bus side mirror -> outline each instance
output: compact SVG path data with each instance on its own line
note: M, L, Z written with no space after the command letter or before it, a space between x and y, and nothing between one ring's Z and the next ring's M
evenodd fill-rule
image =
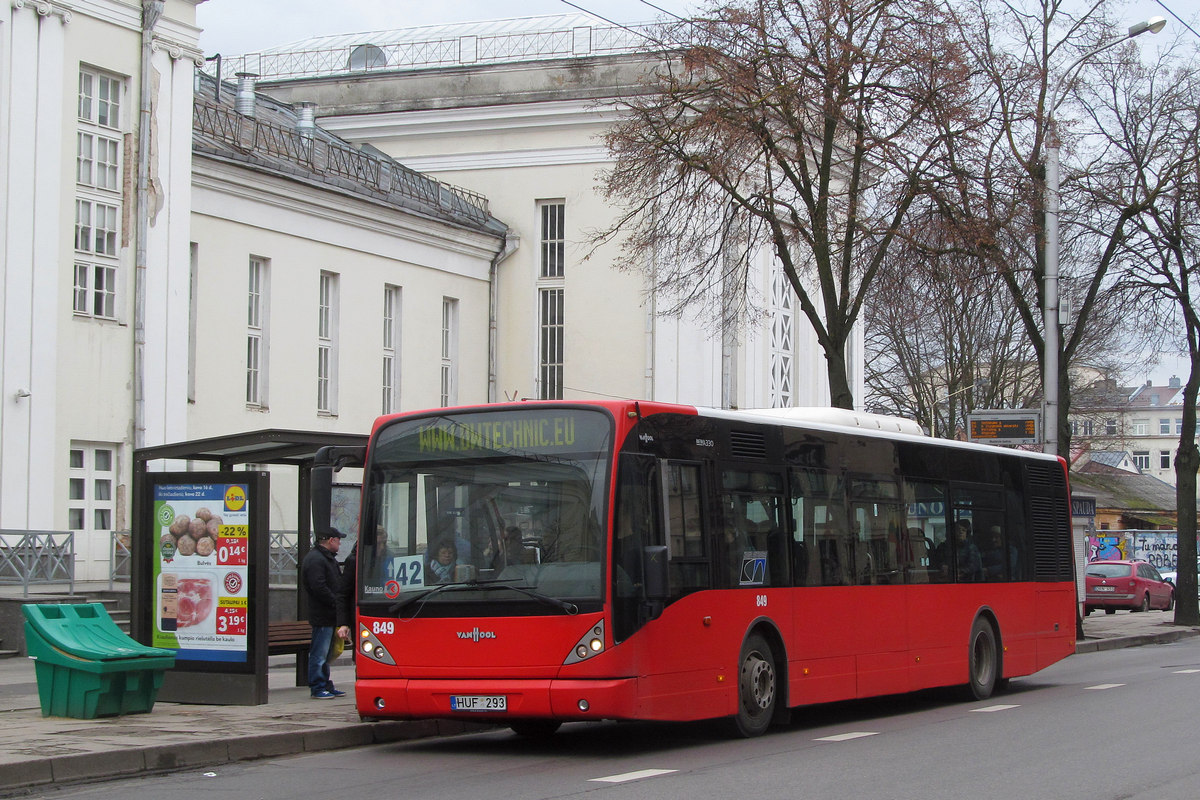
M643 568L645 595L647 600L654 602L661 602L666 600L669 594L668 559L668 548L664 545L644 546L643 553Z
M327 446L319 449L315 455L310 475L310 501L312 513L314 535L326 532L331 528L331 517L332 489L334 473L344 467L361 467L365 462L365 447L343 447Z

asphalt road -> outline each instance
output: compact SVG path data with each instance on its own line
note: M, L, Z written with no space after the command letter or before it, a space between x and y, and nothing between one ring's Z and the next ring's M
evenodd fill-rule
M727 800L768 796L809 800L990 799L1193 800L1200 795L1200 759L1195 758L1196 710L1200 705L1200 637L1169 644L1107 651L1069 658L1030 678L1013 681L1011 691L984 702L959 702L940 692L802 709L790 726L755 740L728 740L712 725L572 724L546 742L531 742L502 731L384 745L75 787L30 791L29 797L140 800L191 800L198 797L267 800L383 800L536 799L587 796L608 800L674 798Z

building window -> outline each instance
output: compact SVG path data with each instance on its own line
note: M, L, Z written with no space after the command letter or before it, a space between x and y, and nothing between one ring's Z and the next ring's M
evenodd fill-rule
M318 336L317 396L317 409L319 413L332 415L337 413L337 394L336 390L338 359L338 343L337 338L338 316L337 275L322 271L319 282Z
M119 180L121 161L121 142L115 138L81 130L77 135L77 185L115 192L120 192Z
M1171 455L1170 451L1159 451L1159 468L1164 470L1171 469Z
M68 496L68 529L72 531L97 532L113 530L114 514L114 487L116 480L115 459L116 445L73 443L69 451Z
M451 298L443 298L441 342L441 406L457 405L457 365L456 360L458 345L458 300Z
M399 409L399 390L400 384L399 355L401 307L401 288L396 286L385 286L384 293L382 344L382 402L381 413L386 414L393 413Z
M1134 419L1132 425L1133 428L1132 435L1137 436L1147 436L1149 429L1149 419Z
M1111 436L1117 435L1118 429L1117 420L1113 418L1105 420L1105 431L1106 435Z
M537 396L542 399L563 399L564 359L565 254L565 203L561 201L539 201L540 223L540 266L537 290L538 308L538 382Z
M247 308L246 392L245 400L248 406L263 408L267 406L267 358L269 350L267 339L268 326L267 322L269 263L266 259L250 257L248 267Z
M123 146L121 103L124 84L121 79L84 68L79 73L78 118L76 137L76 178L74 248L76 252L71 310L77 315L115 320L117 313L116 290L123 207L122 190L122 168Z
M86 69L81 69L79 77L78 119L82 122L88 122L104 128L115 129L120 128L120 117L121 97L123 90L123 82L117 78Z
M540 347L539 382L541 399L563 399L563 313L564 291L560 289L543 289L539 291L539 308Z
M1181 436L1183 432L1183 421L1182 417L1175 419L1174 432L1176 436Z
M1171 431L1171 420L1167 418L1159 418L1159 433L1163 435L1169 435Z
M541 213L540 240L540 251L541 257L540 278L564 278L565 246L565 202L543 202L540 207Z
M1146 470L1150 468L1150 455L1149 451L1134 451L1132 454L1135 466L1140 470Z
M73 296L73 310L76 314L108 319L114 319L116 315L116 267L97 264L76 263Z

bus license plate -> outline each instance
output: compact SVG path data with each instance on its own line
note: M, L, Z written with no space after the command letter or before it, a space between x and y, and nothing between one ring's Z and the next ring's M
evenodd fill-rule
M450 701L451 709L455 711L474 712L506 712L507 708L505 695L450 695Z

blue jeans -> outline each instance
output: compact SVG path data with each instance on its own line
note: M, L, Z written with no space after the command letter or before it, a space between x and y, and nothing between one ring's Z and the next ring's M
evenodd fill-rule
M333 688L333 684L330 680L330 669L328 659L335 628L331 626L313 626L312 631L312 637L309 650L307 674L310 692L315 693Z

